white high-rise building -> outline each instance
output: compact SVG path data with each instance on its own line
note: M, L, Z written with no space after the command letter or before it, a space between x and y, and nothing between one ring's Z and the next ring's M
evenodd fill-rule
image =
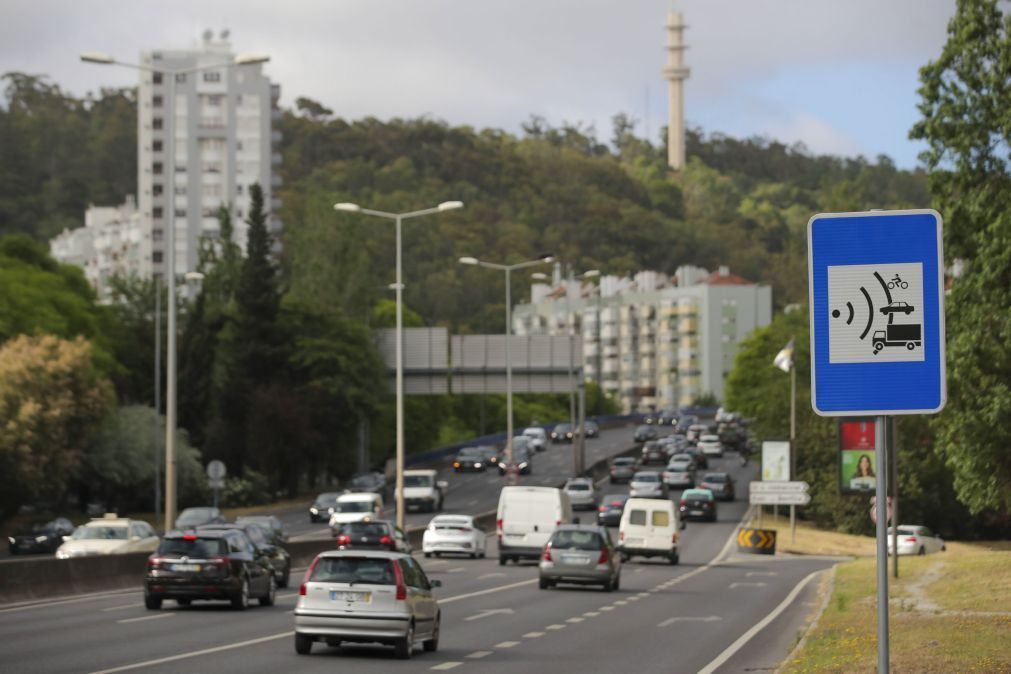
M584 377L596 382L628 412L688 406L707 392L723 400L725 376L732 370L739 343L756 328L770 324L772 316L771 288L735 276L724 266L712 275L705 269L683 265L672 277L646 270L629 277L602 276L597 285L562 279L556 270L552 285L537 283L531 289L532 303L515 306L512 314L514 334L566 334L571 329L582 337Z
M138 97L138 206L143 223L150 229L153 246L151 265L153 273L165 274L167 218L169 208L174 209L176 233L176 274L180 275L198 268L201 237L216 239L221 231L217 216L220 205L232 207L234 241L245 249L250 186L258 182L264 191L265 209L272 213L268 226L274 234L281 229L276 213L281 203L275 195L281 179L275 172L280 163L280 132L273 128L281 115L277 105L281 90L262 73L260 64L226 67L235 57L224 33L217 39L207 30L199 47L191 49L142 52L141 63L154 68L179 69L201 68L200 72L175 75L174 101L170 97L165 75L142 71ZM168 166L167 143L174 142L174 167ZM174 195L168 195L167 173L174 170ZM174 140L166 138L166 128L174 127ZM167 117L174 114L171 126Z

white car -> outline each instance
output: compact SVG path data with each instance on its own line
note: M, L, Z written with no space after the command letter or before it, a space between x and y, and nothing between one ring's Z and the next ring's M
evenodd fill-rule
M694 487L695 481L694 466L694 462L690 456L680 454L673 457L662 474L662 478L665 484L670 488L689 488Z
M531 441L531 445L535 451L543 451L547 448L548 442L548 437L546 432L543 428L537 427L531 427L525 429L522 434L524 436L529 437Z
M442 509L445 495L450 483L437 479L437 471L430 469L405 470L403 479L405 510L413 508L423 509L429 512L434 512Z
M640 471L635 474L630 481L629 495L633 498L655 498L664 499L668 498L668 491L659 473L650 471Z
M55 552L56 559L68 559L77 557L138 552L152 552L158 548L159 538L152 527L146 522L119 517L108 512L103 518L95 518L85 524L78 527L70 537Z
M722 458L723 454L723 447L718 435L705 434L700 437L698 443L698 448L708 457Z
M897 539L899 555L922 555L944 551L946 547L943 540L926 527L917 525L899 525ZM893 554L892 535L893 529L889 526L887 539L888 555Z
M593 481L589 478L570 478L566 482L562 489L568 494L573 509L596 509L597 505Z
M332 507L328 522L333 536L337 536L342 525L365 520L382 519L384 506L382 497L378 494L370 492L356 492L341 494Z
M487 539L485 532L475 525L473 517L466 515L439 515L431 520L423 535L422 549L425 557L438 556L445 553L466 554L473 558L486 557Z
M325 551L314 559L301 586L294 613L295 626L294 647L299 656L309 654L315 641L324 641L330 646L338 646L342 643L379 643L393 646L396 657L406 659L411 657L415 644L420 640L425 651L434 652L438 649L440 628L440 608L431 590L440 586L440 581L428 579L420 564L404 552L356 551Z

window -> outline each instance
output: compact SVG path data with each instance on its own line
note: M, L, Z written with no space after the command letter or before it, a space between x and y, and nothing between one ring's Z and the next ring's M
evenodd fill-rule
M238 195L242 195L243 193L244 186L241 184L237 184L236 187L236 191Z
M163 217L163 210L161 206L157 206L152 209L152 214L154 219L159 219Z
M364 583L375 585L395 585L396 582L391 560L386 559L363 557L321 557L313 570L310 580L316 582L347 583L347 582Z
M401 568L403 572L405 583L410 587L421 589L429 589L429 585L425 576L417 562L411 558L400 559Z
M161 175L163 171L163 164L160 162L154 162L152 165L152 172L156 175Z
M642 526L646 526L646 511L642 510L632 510L630 514L629 521L629 525Z
M651 514L651 525L659 527L665 527L669 526L669 512L661 510L654 510Z
M161 251L154 251L152 257L153 262L156 263L161 263L163 258L163 255Z
M183 218L186 217L186 209L176 208L174 211L175 217Z
M152 99L152 105L155 107L162 107L163 103L163 97L160 95L154 95Z
M163 241L163 230L159 228L152 229L152 240L158 242Z
M152 143L152 148L154 152L159 152L163 151L163 141L159 140L154 140Z
M163 79L162 73L158 72L157 72L153 74L153 84L161 84Z
M158 196L162 195L163 191L163 187L161 184L155 183L152 188L154 196Z
M178 83L185 83L186 81L186 77L187 77L186 73L177 73L175 76L175 81Z
M203 81L210 83L221 82L221 73L217 71L208 71L203 73Z
M229 552L236 553L240 553L244 552L244 547L242 540L238 536L233 534L227 536L227 540L229 549Z
M161 130L163 127L163 120L159 117L155 117L152 121L152 128L155 130Z

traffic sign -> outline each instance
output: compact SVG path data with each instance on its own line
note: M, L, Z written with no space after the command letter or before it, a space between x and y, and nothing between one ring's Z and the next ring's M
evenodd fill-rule
M812 407L821 416L870 416L938 413L946 403L942 217L934 210L904 210L814 215L808 223Z
M209 479L208 484L209 488L214 489L223 489L225 485L224 479L215 479L211 478L213 479Z
M776 530L755 529L742 527L738 531L737 541L738 543L738 551L754 554L765 554L770 555L775 554L776 536Z
M797 493L806 493L809 489L809 483L801 481L781 482L774 482L752 481L749 485L749 489L750 493L760 493L765 494L778 493L782 494Z
M207 464L206 473L210 480L222 480L226 474L226 466L221 460L213 460Z
M753 505L809 505L811 498L810 494L805 492L785 493L758 493L751 491L749 497L749 502Z

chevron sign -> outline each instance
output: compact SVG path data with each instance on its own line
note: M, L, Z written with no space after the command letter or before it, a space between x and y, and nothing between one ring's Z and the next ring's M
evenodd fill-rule
M776 530L770 530L746 528L741 527L738 531L737 539L739 552L755 554L765 554L770 555L775 554L776 538Z

